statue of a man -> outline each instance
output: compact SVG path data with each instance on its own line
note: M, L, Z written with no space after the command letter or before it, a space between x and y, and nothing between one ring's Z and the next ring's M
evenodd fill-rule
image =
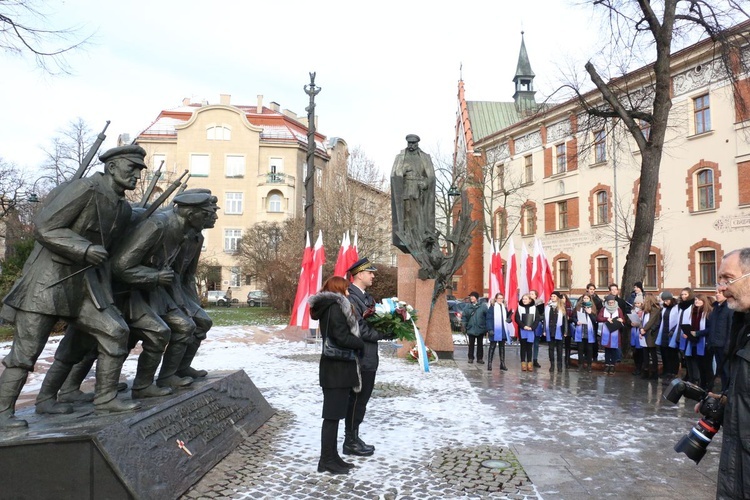
M406 135L407 147L396 156L392 170L391 178L392 200L392 243L405 253L410 253L401 236L406 236L411 244L421 246L422 240L435 234L435 176L433 164L429 155L419 149L420 137L414 134Z

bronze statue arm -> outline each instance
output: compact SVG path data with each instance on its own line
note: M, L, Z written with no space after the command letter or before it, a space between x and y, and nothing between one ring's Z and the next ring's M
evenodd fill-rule
M161 248L163 242L164 228L153 219L146 219L135 227L123 240L113 258L113 264L112 268L114 276L123 282L141 288L155 288L159 283L160 269L142 264L146 259Z

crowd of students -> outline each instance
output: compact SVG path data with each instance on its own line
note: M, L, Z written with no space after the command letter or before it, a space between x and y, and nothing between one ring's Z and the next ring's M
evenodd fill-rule
M473 292L461 319L469 339L469 363L484 363L483 339L486 332L490 342L486 369L491 370L494 355L497 350L501 370L506 371L505 344L516 340L520 341L521 371L531 371L542 366L538 362L539 341L544 338L548 344L549 372L571 368L571 354L573 343L577 345L579 370L592 371L593 362L598 360L599 349L604 348L604 372L612 376L622 356L621 347L628 343L632 349L635 375L647 379L659 379L659 357L662 362L662 375L667 381L679 376L708 390L712 388L716 376L721 376L722 388L726 388L728 380L723 361L732 315L720 290L713 296L695 294L691 288L683 288L677 298L666 290L657 295L645 293L642 284L637 282L628 300L620 297L617 285L610 285L608 295L600 298L593 284L589 284L574 305L564 293L554 291L546 304L540 303L536 290L521 295L517 311L508 311L503 294L497 293L486 306L480 302L478 293Z

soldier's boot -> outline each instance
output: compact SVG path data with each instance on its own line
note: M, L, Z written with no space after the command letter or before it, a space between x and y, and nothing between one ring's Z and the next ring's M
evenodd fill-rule
M35 412L39 414L65 414L72 413L73 409L72 405L66 403L58 402L57 398L57 394L64 383L74 365L55 359L44 377L39 393L36 399L36 405Z
M87 354L85 358L73 366L58 393L58 401L71 403L84 402L92 402L94 399L94 393L85 393L80 390L81 385L90 371L98 355L98 350L95 349Z
M139 355L136 375L132 385L131 396L133 398L159 397L168 395L172 393L172 389L167 387L158 387L153 383L155 374L158 366L161 361L161 353L145 350Z
M28 425L26 421L15 417L15 404L23 386L28 376L28 370L21 368L6 368L0 376L0 431L26 428Z
M180 377L190 377L194 379L204 377L207 375L207 370L197 369L191 367L192 362L201 344L201 339L193 338L188 344L184 355L176 373Z
M142 405L138 402L121 400L117 399L118 392L117 388L122 366L127 356L120 356L116 357L103 353L99 353L97 360L96 374L95 397L94 401L95 409L99 412L123 412L136 410Z
M167 347L163 356L161 368L156 384L160 387L167 387L176 388L188 386L195 380L190 377L181 377L176 374L188 346L187 342L174 343L170 342Z
M505 344L500 343L499 347L499 351L498 352L500 364L500 370L505 371L509 370L508 369L505 362Z

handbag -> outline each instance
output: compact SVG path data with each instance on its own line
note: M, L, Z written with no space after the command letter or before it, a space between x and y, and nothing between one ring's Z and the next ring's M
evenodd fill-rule
M356 359L356 355L353 349L339 347L333 340L331 340L329 335L326 335L322 348L322 355L329 359L347 361L353 361ZM327 324L327 330L330 323L330 315L329 313Z

